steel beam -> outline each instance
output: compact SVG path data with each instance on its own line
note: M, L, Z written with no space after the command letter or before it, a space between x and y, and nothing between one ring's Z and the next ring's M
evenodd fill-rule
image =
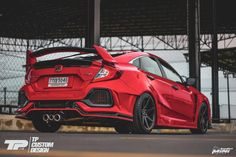
M188 37L188 41L189 59L189 76L193 78L196 78L196 82L195 87L200 90L200 67L201 63L200 58L200 0L188 0L187 3L188 3L187 8L187 23Z
M219 88L218 71L219 67L218 66L218 43L217 32L216 9L216 0L212 0L212 31L213 29L212 36L212 72L212 116L213 122L219 122L220 118L219 97Z
M229 83L229 74L230 74L228 71L226 76L227 78L227 90L228 104L228 121L230 124L231 120L231 109L230 106L231 108L230 104L231 106L230 101L230 91L229 86L230 88Z
M102 1L98 0L88 0L88 4L87 25L87 29L85 43L85 47L92 47L93 44L100 44L100 2Z

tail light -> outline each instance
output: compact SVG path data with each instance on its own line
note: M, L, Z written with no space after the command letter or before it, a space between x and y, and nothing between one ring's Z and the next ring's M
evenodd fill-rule
M31 69L27 71L25 77L25 82L26 84L30 84L30 82L32 70Z
M105 67L101 68L94 78L93 82L104 81L106 80L117 79L121 76L121 71L118 70L112 67L107 66L103 66Z
M108 76L109 74L109 70L108 70L104 68L100 69L100 70L96 75L94 79L100 79Z
M26 63L25 67L26 67L25 83L28 84L29 84L36 81L38 78L33 76L32 73L32 65L33 65L37 62L36 58L31 56L32 55L32 51L28 50L27 49L26 55L27 54L26 59Z
M25 76L25 83L28 84L35 82L38 80L39 76L38 76L34 74L33 75L33 70L31 69L29 69Z

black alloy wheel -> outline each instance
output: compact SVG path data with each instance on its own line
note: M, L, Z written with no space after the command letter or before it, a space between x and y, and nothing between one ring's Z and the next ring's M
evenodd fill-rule
M156 106L155 102L153 98L150 94L146 93L143 93L138 99L135 105L134 112L133 124L131 125L131 129L130 127L132 133L143 134L148 134L151 132L155 125L156 119Z
M207 132L209 123L208 118L208 109L206 105L207 104L202 104L202 106L201 106L198 118L198 127L195 129L190 129L190 131L194 134L205 134Z

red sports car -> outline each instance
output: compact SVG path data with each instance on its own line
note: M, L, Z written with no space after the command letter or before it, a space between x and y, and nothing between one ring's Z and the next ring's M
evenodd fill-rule
M188 78L184 81L182 77L166 62L160 58L152 54L141 52L107 52L104 48L94 45L94 48L59 47L42 49L34 52L28 51L26 68L25 85L19 90L19 106L17 118L22 118L32 120L34 126L38 131L45 132L55 132L63 125L95 126L114 127L118 133L133 133L148 134L155 128L181 128L190 129L192 133L206 133L211 123L211 119L210 106L207 97L191 86L196 82L194 78ZM43 61L39 61L39 57L50 55L57 56L57 53L63 53L68 55L54 59L48 59Z

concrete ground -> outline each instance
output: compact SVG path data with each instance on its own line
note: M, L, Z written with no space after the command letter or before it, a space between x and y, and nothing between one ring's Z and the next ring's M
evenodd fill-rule
M234 122L230 124L213 124L213 129L210 129L206 135L192 135L189 130L178 129L178 130L163 129L159 130L155 130L149 135L139 135L125 134L127 135L116 134L113 128L86 127L72 126L64 126L56 133L40 133L35 131L30 121L16 119L14 116L4 115L0 115L0 156L5 157L11 157L18 156L16 157L35 156L48 156L70 157L74 156L85 157L111 157L122 157L131 156L139 157L143 156L148 157L160 156L165 157L185 157L216 156L236 156L236 123ZM33 137L39 137L39 142L54 142L54 147L50 149L49 153L30 153L27 148L24 150L15 151L11 150L7 150L7 144L3 144L5 140L25 140L29 141ZM220 151L230 149L230 152L226 153L218 153L212 154L212 151Z
M15 115L6 115L0 114L0 130L13 131L35 131L35 130L31 122L31 121L19 119L15 118ZM59 131L60 132L95 132L110 132L115 130L112 128L96 127L92 127L74 126L62 126ZM236 121L232 121L232 123L228 124L227 123L213 124L213 129L211 129L208 131L214 132L218 132L231 133L236 132ZM157 130L158 133L189 133L189 130L179 129L171 130L173 129L160 129L162 130Z
M185 157L220 156L236 156L236 133L222 133L210 132L204 135L195 135L188 133L153 133L149 135L139 135L125 134L123 135L112 132L100 133L102 132L90 133L82 132L78 133L74 132L42 133L30 131L26 132L8 131L0 131L0 156L5 157L10 157L17 156L15 157L36 156L48 156L70 157L74 156L83 157L122 157L130 156L128 157L139 157L143 156L148 157ZM33 137L39 137L39 142L54 142L54 147L50 149L49 153L31 153L27 150L11 151L6 151L7 145L3 143L6 140L28 140ZM231 148L230 152L226 154L212 154L213 149L227 148Z

